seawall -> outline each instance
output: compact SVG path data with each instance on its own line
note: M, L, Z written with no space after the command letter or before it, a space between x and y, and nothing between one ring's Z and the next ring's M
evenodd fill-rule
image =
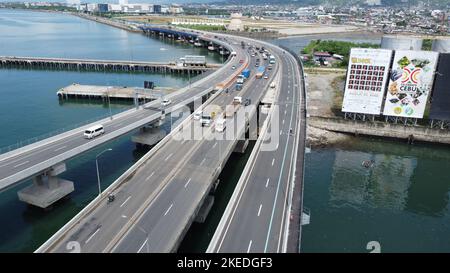
M413 126L406 126L402 124L394 124L377 121L366 121L348 120L341 118L311 117L308 120L309 125L313 127L329 131L357 135L375 136L378 137L402 139L406 141L419 141L446 144L450 144L450 130L444 130L417 125Z

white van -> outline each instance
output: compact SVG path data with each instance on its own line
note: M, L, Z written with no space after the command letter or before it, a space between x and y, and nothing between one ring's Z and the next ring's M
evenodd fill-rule
M225 130L226 126L226 119L220 118L216 121L215 128L217 132L223 132Z
M103 125L99 124L100 125L96 125L85 130L84 135L85 138L90 139L91 139L97 136L104 134L104 129Z

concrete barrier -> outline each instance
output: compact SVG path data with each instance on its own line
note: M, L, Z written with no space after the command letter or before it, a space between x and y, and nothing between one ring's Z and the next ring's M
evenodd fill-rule
M450 131L421 126L406 126L402 124L395 124L377 121L362 121L348 120L339 118L310 117L309 122L310 125L318 128L336 132L347 133L357 135L364 135L408 140L412 137L414 140L428 142L447 144L450 144Z

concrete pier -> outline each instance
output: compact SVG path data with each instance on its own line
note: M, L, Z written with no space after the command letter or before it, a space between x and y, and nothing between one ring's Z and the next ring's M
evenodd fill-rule
M56 177L67 169L64 162L56 166L52 167L52 169L45 173L37 176L33 178L33 184L19 191L18 194L19 200L20 200L29 204L43 208L47 208L57 201L63 198L69 194L74 191L74 186L73 182Z
M53 58L25 57L20 57L0 56L0 67L7 68L16 68L60 70L91 71L106 71L129 72L160 73L187 74L197 75L209 70L218 68L222 65L219 64L212 64L184 66L177 65L175 62L162 63L164 62L149 62L131 61L109 60L97 60L75 59Z
M139 99L152 100L158 99L162 96L167 95L179 89L174 88L166 87L158 87L154 89L146 89L137 87L115 86L82 85L75 83L57 91L57 94L60 99L81 98L87 98L102 99L104 100L108 98L113 99L134 99L137 93Z

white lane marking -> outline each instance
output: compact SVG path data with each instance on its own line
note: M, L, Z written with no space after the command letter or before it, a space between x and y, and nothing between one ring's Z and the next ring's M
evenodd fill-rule
M285 120L283 118L282 124L286 123L285 122Z
M153 172L144 180L147 181L154 175L154 172Z
M146 239L141 246L137 252L138 253L140 253L144 246L147 244L148 238L146 238Z
M97 229L85 242L85 244L89 243L90 240L97 234L100 229L101 228L97 228Z
M121 123L114 125L113 128L116 128L122 126L124 122L121 122Z
M16 168L25 164L29 163L29 161L25 161L21 163L14 166L12 167L15 168Z
M63 146L54 150L56 152L61 150L67 147L68 146Z
M285 110L284 113L285 116L287 114L287 110Z
M165 217L169 212L173 206L173 202L169 207L164 214Z
M282 130L280 130L280 136L282 134Z
M247 253L249 253L251 249L252 241L253 240L250 240L247 251Z
M120 206L121 207L123 207L128 201L131 197L130 195Z
M184 186L184 188L188 188L187 187L191 180L191 179L190 177Z
M272 165L273 167L275 159L276 158L273 158L271 166Z
M265 186L267 189L270 179L271 178L267 178L266 184Z
M262 204L260 204L257 216L259 217L261 212L262 206Z
M215 142L212 148L215 148L217 146L217 142Z
M206 158L205 158L201 161L200 165L203 165L204 161L205 163Z
M167 161L173 154L172 152L169 156L168 155L164 161Z
M121 215L121 217L125 219L128 218L126 215Z

